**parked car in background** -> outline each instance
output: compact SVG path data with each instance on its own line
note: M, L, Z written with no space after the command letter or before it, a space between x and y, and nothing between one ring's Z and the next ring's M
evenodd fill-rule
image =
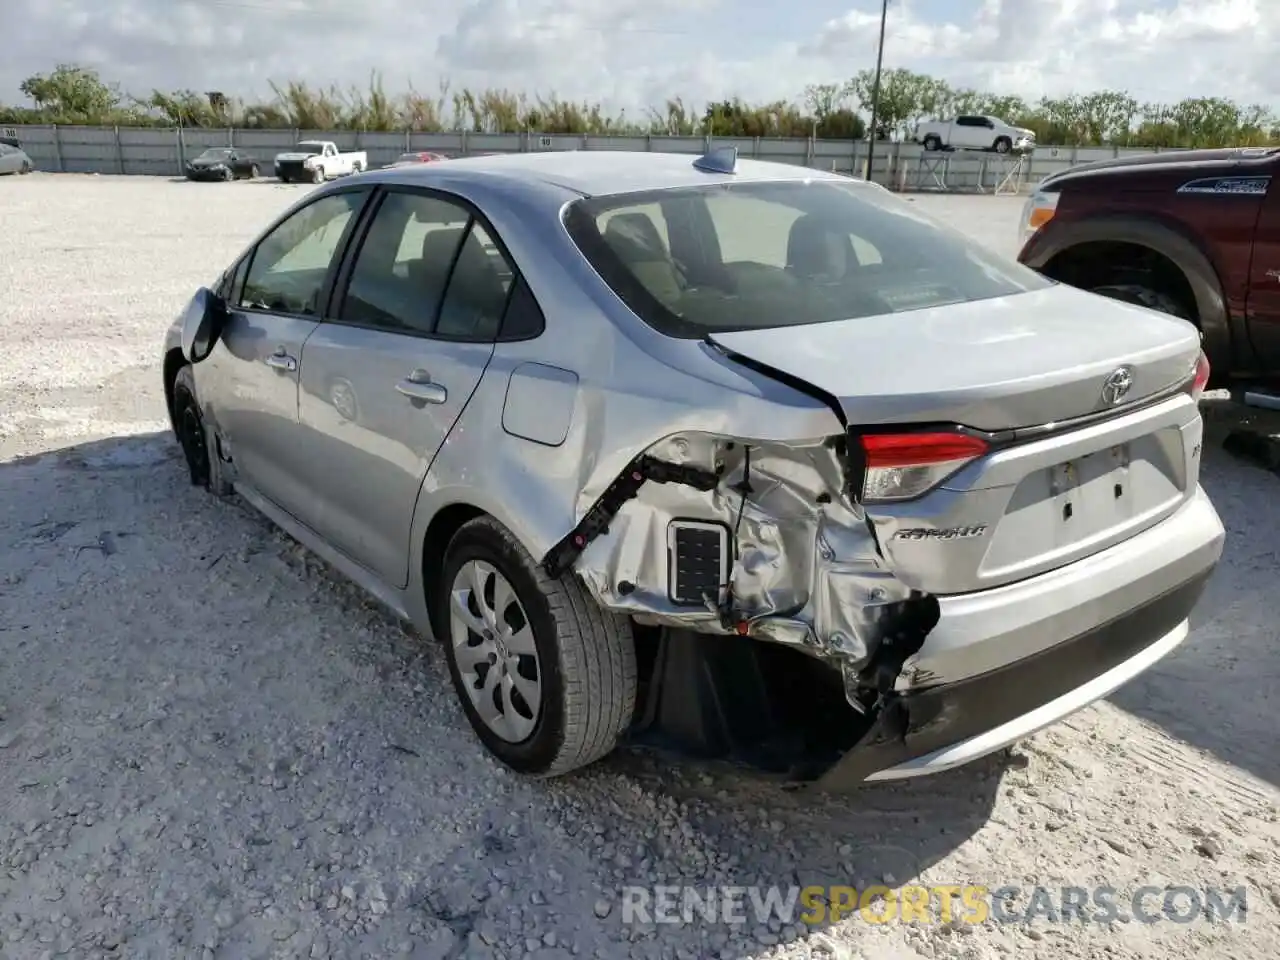
M277 155L274 164L275 175L283 182L305 182L320 183L333 178L360 173L368 168L367 153L363 151L340 152L335 143L328 141L300 141L293 150Z
M199 181L229 181L237 179L256 179L259 175L259 161L245 152L233 147L219 147L208 149L187 163L185 172L187 179Z
M34 169L34 165L28 155L22 148L6 143L0 143L0 175L11 174L28 174Z
M1016 127L996 117L976 115L962 115L949 120L924 122L918 126L914 139L921 143L926 151L944 151L965 150L992 151L1002 154L1032 152L1036 147L1035 132L1028 129Z
M442 153L422 151L424 152L410 152L402 154L394 161L383 168L387 169L424 163L440 162L449 158Z
M1180 151L1128 156L1077 165L1044 179L1023 207L1020 260L1050 278L1095 293L1183 318L1197 326L1215 374L1214 385L1239 391L1250 405L1280 410L1280 207L1280 147Z
M1224 527L1199 482L1203 431L1198 401L1209 373L1196 330L1184 320L1060 285L942 225L874 183L791 164L743 161L731 147L702 156L602 151L527 153L382 169L310 192L272 222L174 322L163 344L163 389L193 482L223 496L231 490L442 645L458 699L479 741L508 767L533 775L560 775L653 734L703 755L735 756L830 790L947 770L1004 747L1102 698L1176 648L1223 549Z

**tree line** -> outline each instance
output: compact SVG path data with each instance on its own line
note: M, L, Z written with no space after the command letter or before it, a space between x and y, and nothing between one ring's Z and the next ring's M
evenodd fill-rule
M607 111L602 105L499 89L455 90L443 82L435 93L388 92L376 73L364 89L314 88L299 82L271 83L272 99L253 103L215 91L155 90L143 95L124 92L91 67L61 63L49 72L28 77L20 86L31 105L0 106L0 123L21 124L218 127L277 129L505 133L770 137L867 138L874 74L867 69L845 82L810 85L796 100L754 104L735 98L695 107L676 96L636 117ZM961 114L987 114L1035 131L1039 143L1066 146L1191 147L1280 145L1280 118L1264 105L1245 105L1220 97L1188 98L1174 104L1141 102L1123 91L1103 91L1030 101L1018 96L954 87L944 80L900 68L882 73L876 139L909 139L921 121Z

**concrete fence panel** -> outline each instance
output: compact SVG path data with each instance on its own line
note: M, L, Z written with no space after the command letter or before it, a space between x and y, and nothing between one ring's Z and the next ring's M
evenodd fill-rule
M714 147L736 146L741 156L863 176L868 154L868 143L804 138L712 138L701 136L610 136L543 134L535 131L513 134L386 132L354 131L46 126L16 126L14 130L39 170L59 172L179 176L186 161L208 147L233 146L247 150L258 159L263 173L269 175L273 158L305 139L333 141L342 151L365 150L371 169L390 163L404 152L431 151L456 156L492 153L547 152L572 150L649 151L696 155ZM1080 163L1154 151L1105 147L1071 147L1044 145L1022 160L975 152L927 153L917 143L876 143L870 177L892 189L1002 193L1025 192L1045 177Z

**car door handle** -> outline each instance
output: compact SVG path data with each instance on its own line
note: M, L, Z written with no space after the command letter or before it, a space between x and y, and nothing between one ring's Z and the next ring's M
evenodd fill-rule
M447 391L445 387L428 379L406 378L396 383L396 390L403 395L412 399L434 404L444 404L447 399Z
M281 351L268 356L265 361L267 365L277 369L292 372L297 370L297 362L295 358L286 354Z

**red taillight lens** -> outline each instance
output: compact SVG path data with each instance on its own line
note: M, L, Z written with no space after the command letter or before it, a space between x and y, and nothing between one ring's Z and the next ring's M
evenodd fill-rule
M860 439L866 466L862 494L862 502L883 502L909 499L919 496L936 486L967 463L985 454L990 446L980 438L954 432L922 432L916 433L864 435Z
M1211 368L1207 357L1203 351L1198 356L1192 387L1192 396L1198 401L1204 392L1210 378Z

